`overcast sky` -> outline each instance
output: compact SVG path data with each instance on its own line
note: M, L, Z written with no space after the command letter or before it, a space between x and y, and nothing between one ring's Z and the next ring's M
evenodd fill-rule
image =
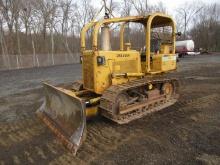
M166 7L167 8L169 13L172 14L173 14L174 11L183 4L187 3L191 3L193 1L191 0L163 0L165 1L159 0L149 0L147 1L151 4L157 4L159 2L163 2ZM220 2L220 0L194 0L196 4L197 3L201 3L202 2L208 4L219 2Z
M151 4L156 4L160 2L162 2L164 4L168 11L167 12L172 15L173 15L175 14L175 10L180 7L182 7L180 6L186 3L190 3L195 2L195 4L200 4L201 6L201 3L209 4L216 3L220 3L220 0L148 0L148 3ZM98 0L92 0L94 5L98 7L98 8L101 7L102 3L102 0L96 1ZM120 2L123 0L113 0L113 2ZM109 0L106 1L109 2Z

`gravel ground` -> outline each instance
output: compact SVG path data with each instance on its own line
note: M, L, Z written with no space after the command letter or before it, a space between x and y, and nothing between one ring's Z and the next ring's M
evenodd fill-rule
M0 97L9 95L26 91L32 89L41 87L41 82L46 81L48 81L52 83L52 84L56 84L70 82L80 79L81 75L81 65L79 64L73 64L71 65L61 65L48 67L36 68L22 69L18 70L0 71L0 77L1 75L0 84L0 88L1 94L0 92Z
M161 111L132 122L126 125L117 125L101 117L93 121L89 121L87 125L87 138L80 149L76 157L73 157L59 142L40 120L36 117L35 112L41 105L43 96L41 85L41 81L49 81L53 84L58 84L66 82L71 82L81 78L81 67L79 64L9 71L0 71L0 90L0 164L87 164L176 164L220 164L220 68L220 55L202 55L200 56L191 56L181 59L177 71L171 74L180 79L181 86L180 93L181 97L176 104Z

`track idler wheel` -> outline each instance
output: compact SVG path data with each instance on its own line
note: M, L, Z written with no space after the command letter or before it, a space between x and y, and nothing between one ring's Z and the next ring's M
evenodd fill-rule
M164 93L168 99L173 95L174 91L174 87L172 83L168 82L167 82L163 84L161 90L163 95Z

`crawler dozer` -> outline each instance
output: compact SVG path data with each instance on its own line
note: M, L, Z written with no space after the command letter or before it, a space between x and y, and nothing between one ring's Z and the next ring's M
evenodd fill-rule
M125 124L129 122L165 108L175 103L178 98L178 80L166 74L176 69L175 41L177 33L175 24L173 20L170 16L160 13L155 13L145 16L131 16L119 18L105 18L99 21L93 21L87 24L82 28L81 35L81 49L82 71L82 80L77 81L69 85L56 87L44 82L45 96L45 100L42 106L36 113L44 122L59 138L64 145L75 155L86 136L86 121L90 118L100 115L105 117L119 124ZM127 24L132 23L142 24L145 30L145 34L146 42L142 51L138 50L133 50L131 43L124 43L124 32ZM155 28L163 29L159 31L163 34L165 26L170 28L170 34L167 40L160 40L156 51L152 49L152 30ZM120 24L120 49L112 51L111 46L109 28L115 23ZM92 47L88 51L86 43L86 34L90 29L92 32L91 42Z

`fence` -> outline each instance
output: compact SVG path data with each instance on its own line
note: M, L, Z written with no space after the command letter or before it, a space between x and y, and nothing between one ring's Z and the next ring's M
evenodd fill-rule
M58 65L75 63L79 63L79 53L74 53L76 54L55 54L53 55L49 54L45 54L27 55L0 55L0 70L19 69L24 68L41 67L45 66Z

